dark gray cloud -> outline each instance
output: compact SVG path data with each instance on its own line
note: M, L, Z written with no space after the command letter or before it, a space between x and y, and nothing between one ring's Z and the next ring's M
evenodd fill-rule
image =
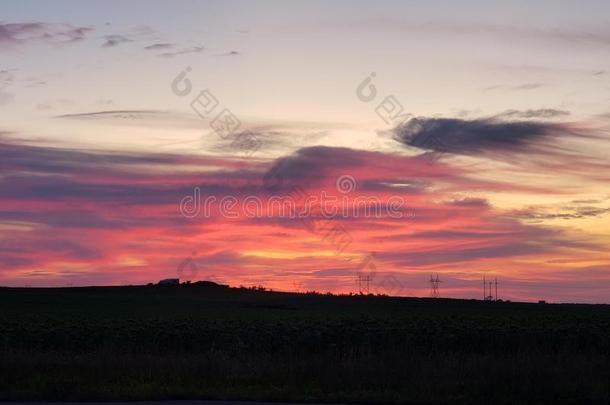
M131 42L132 42L132 40L122 35L114 34L110 35L108 35L104 36L105 40L105 41L102 45L102 47L114 47L124 43Z
M354 166L359 166L365 163L360 153L348 148L339 148L319 146L300 149L290 156L277 159L273 166L267 172L264 179L266 187L272 190L282 188L288 188L293 185L307 184L314 183L325 176L325 171L330 171L334 168Z
M450 153L466 155L477 155L513 152L525 153L534 150L533 144L547 143L547 147L556 136L568 134L579 135L574 131L562 124L534 121L504 121L492 118L467 120L452 118L420 118L412 119L394 129L394 138L405 145L433 152Z

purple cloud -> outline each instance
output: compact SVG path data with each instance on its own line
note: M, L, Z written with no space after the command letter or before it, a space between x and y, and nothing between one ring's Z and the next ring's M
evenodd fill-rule
M0 46L9 47L18 46L33 42L42 42L56 44L62 44L76 42L85 39L87 34L94 29L90 27L75 27L68 24L51 24L39 22L31 22L27 23L0 23Z

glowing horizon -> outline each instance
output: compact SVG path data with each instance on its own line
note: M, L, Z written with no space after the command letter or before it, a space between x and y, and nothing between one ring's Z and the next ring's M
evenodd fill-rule
M60 286L144 284L166 278L221 281L233 285L259 285L283 291L358 292L357 274L371 275L371 292L411 296L428 296L430 275L439 275L443 297L481 298L483 276L498 279L500 298L529 301L610 303L610 211L609 174L610 129L608 68L610 39L602 17L610 11L607 3L591 1L589 7L551 2L494 6L478 1L465 2L459 12L420 3L385 2L383 6L315 3L289 6L280 2L182 2L180 7L152 1L111 7L106 3L61 1L48 5L4 4L0 32L0 107L2 111L0 189L0 286ZM327 201L340 210L324 215ZM298 209L308 208L306 215L286 215Z

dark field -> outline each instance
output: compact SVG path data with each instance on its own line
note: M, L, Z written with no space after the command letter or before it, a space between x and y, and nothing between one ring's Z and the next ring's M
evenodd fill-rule
M49 289L0 289L0 400L231 399L368 403L484 403L505 404L534 403L610 403L610 307L589 305L554 305L360 296L347 297L266 292L194 285L168 286Z

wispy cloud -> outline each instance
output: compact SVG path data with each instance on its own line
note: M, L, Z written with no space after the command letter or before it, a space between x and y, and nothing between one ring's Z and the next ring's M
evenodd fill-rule
M155 43L144 47L145 50L162 50L173 49L174 47L174 45L170 43Z
M551 118L564 117L570 115L570 112L566 110L562 110L547 108L543 109L537 109L519 110L513 109L507 110L493 117L499 119L534 119L532 118L545 119Z
M27 23L0 23L0 46L11 47L22 45L35 42L41 42L53 44L63 44L81 41L86 38L87 34L94 30L93 28L84 26L77 27L67 24L54 24L39 22L29 22Z
M241 53L233 50L228 52L217 54L217 56L237 56L241 55Z
M141 118L145 116L158 116L167 114L167 112L159 110L105 110L101 111L98 111L58 115L54 118L71 119L85 119L94 118L117 119L132 119Z
M0 86L7 86L13 84L15 80L15 73L16 69L2 69L4 70L0 70Z
M206 49L202 46L192 46L194 47L185 48L170 52L165 52L158 55L158 56L163 57L168 57L166 58L182 55L202 52Z
M111 34L113 35L104 35L105 41L101 46L104 47L114 47L124 43L131 42L132 42L132 40L123 35L115 34Z
M524 84L512 85L496 85L485 88L485 90L500 90L521 91L533 90L542 88L545 85L542 83L522 83Z

